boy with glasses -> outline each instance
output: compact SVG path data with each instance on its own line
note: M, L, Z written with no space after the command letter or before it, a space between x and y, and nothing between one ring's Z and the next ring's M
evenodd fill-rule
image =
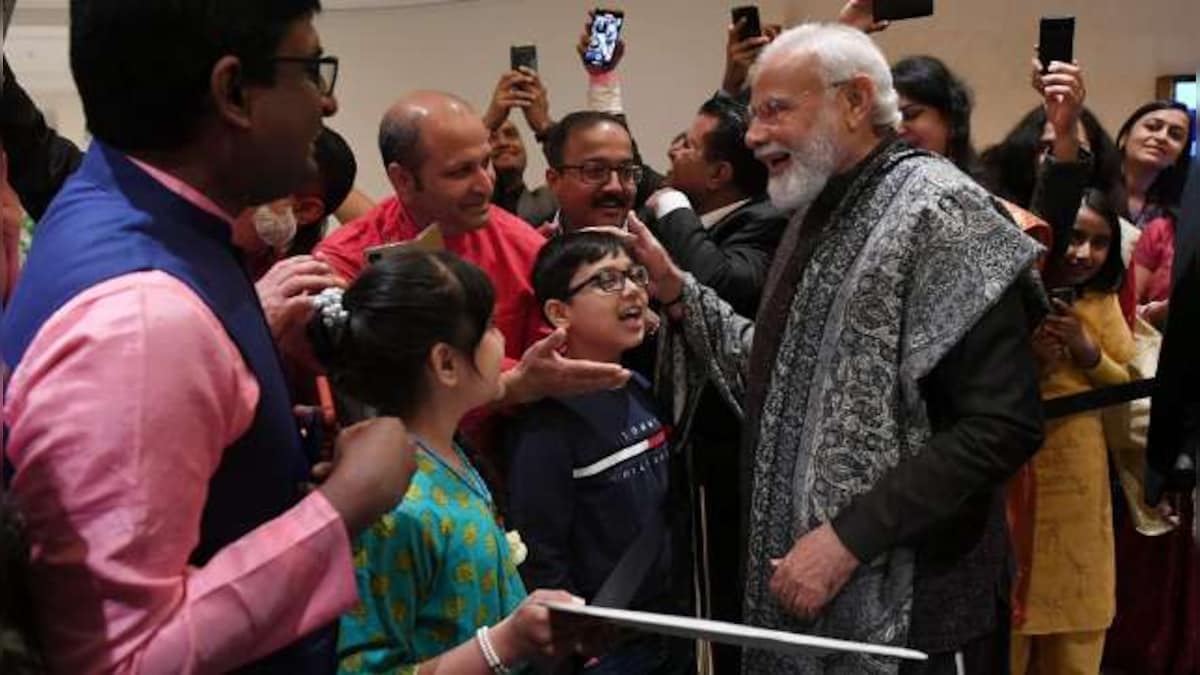
M510 435L509 504L511 522L527 544L531 555L520 569L528 588L565 588L594 604L679 613L681 609L671 591L672 549L663 506L668 496L670 454L666 428L660 418L647 381L636 375L622 388L575 396L544 399L521 412ZM566 357L618 363L627 351L641 345L646 333L648 279L645 268L635 263L622 241L610 233L576 232L558 237L545 244L534 266L533 285L547 321L567 332ZM693 662L689 644L645 636L616 648L587 670L591 673L683 672Z

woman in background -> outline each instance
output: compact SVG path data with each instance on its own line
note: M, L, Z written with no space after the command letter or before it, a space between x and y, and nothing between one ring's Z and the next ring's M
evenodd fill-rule
M1127 194L1126 215L1137 227L1143 228L1155 219L1162 217L1176 218L1180 200L1187 178L1191 160L1188 150L1194 137L1192 118L1188 107L1180 102L1162 100L1151 102L1140 107L1127 119L1118 132L1117 143L1121 158L1125 190Z
M1200 672L1200 549L1191 535L1196 514L1191 500L1184 499L1178 514L1179 524L1173 531L1152 538L1141 534L1135 528L1131 518L1118 516L1116 528L1117 615L1106 642L1105 665L1139 675L1193 675ZM1165 325L1172 282L1177 212L1191 159L1187 150L1196 131L1186 107L1171 101L1158 101L1139 107L1122 127L1117 139L1122 152L1126 188L1129 193L1128 209L1144 228L1133 255L1138 313L1146 320L1159 327Z
M1114 617L1113 527L1107 444L1098 410L1048 422L1044 446L1031 460L1037 489L1032 511L1034 532L1031 548L1018 541L1015 546L1018 568L1028 583L1017 598L1024 610L1013 626L1012 674L1094 675L1099 672L1106 632ZM1034 348L1042 370L1041 387L1043 399L1057 398L1130 381L1127 365L1134 355L1133 338L1123 318L1116 295L1124 274L1119 251L1121 231L1117 207L1103 192L1088 189L1063 256L1049 260L1044 277L1053 297L1054 310L1034 335Z
M1168 308L1177 213L1191 162L1188 150L1194 134L1192 118L1185 105L1170 101L1155 101L1139 107L1121 127L1117 141L1121 156L1129 219L1143 232L1134 251L1134 286L1138 314L1158 328L1164 328Z

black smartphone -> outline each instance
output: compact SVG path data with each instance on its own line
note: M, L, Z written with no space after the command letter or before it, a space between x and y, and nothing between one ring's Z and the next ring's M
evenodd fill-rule
M1059 287L1048 290L1048 293L1051 300L1056 300L1070 306L1074 304L1078 296L1077 290L1073 287ZM1057 313L1062 312L1056 306L1051 308Z
M596 9L593 13L590 29L589 43L583 57L586 65L596 68L605 69L611 68L620 38L624 22L624 12L620 10Z
M512 70L518 70L523 67L536 71L538 70L537 50L535 45L515 45L510 47L510 64Z
M1052 62L1056 61L1069 64L1073 62L1073 47L1075 28L1075 17L1071 16L1063 17L1043 17L1040 22L1038 49L1039 59L1042 65L1043 73L1047 72Z
M299 419L301 440L302 447L310 463L315 464L326 459L324 450L325 428L321 408L314 408L305 412Z
M738 36L739 40L743 41L754 37L758 37L762 35L761 23L758 8L752 5L734 7L731 11L732 23L736 26L743 18L745 22L739 30Z
M908 19L928 17L934 15L934 0L875 0L873 6L874 21L895 21Z

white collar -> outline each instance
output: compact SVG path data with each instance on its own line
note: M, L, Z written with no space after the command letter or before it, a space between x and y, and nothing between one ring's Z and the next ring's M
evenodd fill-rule
M700 216L701 223L705 229L710 229L730 214L750 202L749 198L744 199L710 211Z

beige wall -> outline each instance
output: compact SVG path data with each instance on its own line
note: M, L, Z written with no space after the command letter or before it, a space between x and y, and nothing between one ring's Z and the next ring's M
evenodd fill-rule
M589 9L598 3L581 0L470 0L394 9L325 11L317 21L327 51L342 58L337 90L341 111L329 123L348 137L360 164L360 185L373 195L384 195L390 190L376 150L377 126L384 109L402 92L416 88L442 88L459 94L481 107L486 106L498 76L508 67L510 44L536 43L541 71L549 87L552 113L556 118L585 104L586 78L573 49ZM695 0L633 0L599 3L628 12L626 31L629 45L622 69L627 110L645 156L656 166L664 168L667 141L686 126L701 102L719 86L724 59L725 28L733 1ZM82 139L84 130L71 103L38 92L35 81L24 82L41 104L54 106L68 136ZM65 22L64 12L18 11L16 24L45 24ZM521 120L530 150L530 182L541 183L545 162ZM761 3L764 20L782 21L785 0L770 0Z
M1038 38L1038 20L1042 15L1069 14L1077 17L1075 55L1085 71L1089 105L1113 134L1135 107L1155 97L1154 82L1159 75L1193 73L1200 69L1200 0L937 0L935 18L900 22L878 36L878 41L892 62L909 55L928 54L941 58L971 85L977 97L973 126L976 143L982 148L1002 138L1023 114L1039 102L1029 85L1029 62ZM827 16L841 6L839 0L790 0L785 13L789 21L801 21L819 12Z
M586 9L597 3L583 0L468 0L400 9L327 11L317 21L328 51L343 59L338 89L341 110L331 123L348 137L360 161L360 184L373 195L386 194L389 189L377 155L375 137L379 117L390 101L405 90L422 87L447 88L483 107L500 72L507 67L510 43L537 43L542 73L550 88L552 112L556 117L584 105L585 80L573 49ZM1154 80L1158 75L1196 70L1200 63L1200 0L1056 0L1052 3L1029 0L939 0L937 18L898 24L878 38L891 59L923 52L941 57L968 80L977 93L976 138L981 145L996 141L1036 101L1027 84L1027 62L1036 38L1037 18L1043 13L1072 13L1078 16L1077 56L1088 70L1089 102L1111 129L1140 102L1153 96ZM626 9L629 50L622 68L626 108L647 160L662 168L667 141L688 123L697 105L719 85L728 8L740 2L719 0L632 0L602 4ZM760 3L764 20L828 19L836 14L840 0L771 0ZM54 100L69 135L82 139L82 128L70 101ZM16 23L51 23L64 21L63 12L18 12ZM530 180L536 182L545 166L532 146Z
M509 66L509 45L531 43L538 45L540 72L549 89L552 113L556 118L585 105L586 78L574 50L589 8L598 3L579 0L485 0L389 10L327 12L319 18L319 29L329 51L341 57L343 75L338 84L341 111L331 124L348 136L359 157L361 184L376 194L387 189L375 142L378 120L389 103L404 90L429 87L452 90L481 107L486 106L499 74ZM702 101L719 87L724 60L725 29L733 2L706 0L633 0L599 4L625 9L628 50L620 69L627 112L645 158L654 166L664 168L667 142L688 124ZM545 167L539 150L518 115L530 152L529 182L539 184ZM763 18L783 19L783 0L762 3Z

